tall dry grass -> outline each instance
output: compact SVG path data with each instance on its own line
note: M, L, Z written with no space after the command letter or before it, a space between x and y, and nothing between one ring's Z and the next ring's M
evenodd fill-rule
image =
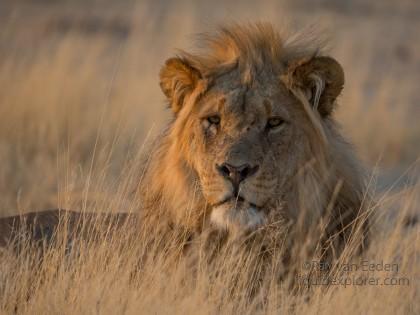
M418 213L419 196L418 159L420 138L417 84L419 80L419 43L417 39L419 8L415 1L375 1L368 4L357 1L351 6L332 1L326 3L301 1L227 2L198 3L187 0L169 3L147 1L99 2L61 2L57 4L18 2L0 3L0 164L0 215L5 215L53 207L100 211L135 211L137 206L133 191L140 177L136 163L144 145L170 117L157 83L159 67L174 51L174 47L190 47L191 33L205 30L226 19L247 20L265 19L281 27L287 16L293 28L319 22L333 36L331 52L343 65L346 72L346 85L336 116L372 174L370 185L379 203L371 206L374 234L371 247L361 259L374 263L397 263L398 271L372 271L369 275L382 281L391 278L403 281L395 285L357 285L313 286L310 294L294 295L280 282L265 280L264 293L251 300L238 289L233 296L230 288L246 283L246 277L237 272L239 266L246 269L255 267L245 255L229 255L210 270L197 259L193 265L182 262L171 272L165 271L169 258L164 255L143 262L139 270L139 258L145 255L141 240L134 243L129 236L137 231L122 233L98 246L82 243L74 256L66 257L64 247L49 250L40 263L30 248L18 257L5 252L0 255L0 313L42 314L139 313L324 313L420 313L419 295L419 228L407 228L406 214ZM353 270L349 277L367 273Z
M196 239L192 245L194 250L184 252L179 242L179 235L171 234L161 240L159 235L150 243L150 229L139 230L139 226L129 224L121 230L112 231L107 239L86 238L72 242L70 251L62 229L56 235L58 246L44 248L41 255L39 249L25 244L17 255L5 249L1 254L0 308L4 314L92 314L258 314L274 314L283 313L304 314L313 313L330 314L334 313L347 314L418 314L420 307L418 300L419 249L418 229L407 226L406 215L415 210L418 200L420 186L416 185L395 201L405 201L400 215L393 219L392 228L376 228L370 248L360 257L351 259L345 254L327 271L315 257L302 255L295 273L285 275L282 263L282 246L268 256L262 254L258 241L250 246L234 244L229 247L207 249L209 244ZM370 207L370 211L390 207L395 200L385 198ZM291 290L290 282L295 284Z

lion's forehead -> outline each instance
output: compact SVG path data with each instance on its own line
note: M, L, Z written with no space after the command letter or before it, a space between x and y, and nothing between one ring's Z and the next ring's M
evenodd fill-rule
M276 87L271 84L264 85L260 83L251 86L241 85L234 85L220 86L209 92L206 98L204 98L204 103L201 107L201 115L218 113L226 116L230 116L232 120L243 123L257 123L260 121L263 123L267 117L274 116L280 116L285 119L289 118L294 105L294 99L291 98L287 90L280 85Z

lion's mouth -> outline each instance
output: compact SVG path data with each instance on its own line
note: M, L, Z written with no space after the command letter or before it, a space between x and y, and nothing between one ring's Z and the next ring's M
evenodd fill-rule
M259 206L252 202L248 201L243 197L239 195L235 197L233 196L229 196L216 203L212 204L212 208L218 207L225 204L230 204L239 207L237 208L241 208L244 204L256 209L257 210L261 210L263 206Z

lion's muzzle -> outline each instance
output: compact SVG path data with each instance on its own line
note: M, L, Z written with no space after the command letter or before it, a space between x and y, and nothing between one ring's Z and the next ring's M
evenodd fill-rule
M210 220L213 225L218 228L240 234L252 231L264 225L266 221L266 217L263 211L255 205L246 201L242 198L232 198L222 203L220 203L213 208L211 213Z

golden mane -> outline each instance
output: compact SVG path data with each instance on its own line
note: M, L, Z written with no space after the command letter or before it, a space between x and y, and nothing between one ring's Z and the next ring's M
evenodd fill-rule
M180 111L152 147L145 171L145 176L140 185L144 208L143 212L144 218L155 218L156 222L182 226L191 231L201 231L203 222L209 215L209 207L202 195L197 174L189 162L191 139L187 131L191 128L192 109L199 98L203 95L213 79L237 67L241 70L243 84L249 84L263 69L284 74L279 78L301 102L311 124L301 127L308 129L313 157L306 157L313 162L304 167L298 185L291 188L288 198L293 218L298 221L302 209L311 207L313 213L320 216L324 213L330 202L334 204L331 215L328 235L340 235L341 240L349 238L348 234L341 233L345 226L349 226L356 220L366 222L363 203L365 189L363 172L349 144L341 137L333 120L329 116L322 120L318 113L312 109L305 95L304 89L296 83L291 76L294 69L306 61L322 54L323 42L312 35L304 33L292 36L277 33L270 24L260 23L241 26L236 24L220 28L216 33L199 35L198 46L202 48L199 53L193 54L181 51L178 57L193 67L187 71L193 72L189 78L183 78L184 83L196 75L205 83L191 90L189 96L185 98L185 89L190 88L187 83L181 90L178 86L162 87L164 91L169 88L178 89L177 101L183 102L185 110ZM319 103L322 92L323 85L316 84L315 97ZM334 86L334 82L328 82L340 92L342 87L342 73L335 74L339 80L338 86ZM306 217L303 227L311 222L312 217Z
M289 62L303 58L310 58L318 55L322 52L325 45L319 38L308 32L298 33L291 35L286 32L278 33L270 23L252 23L243 25L233 24L220 27L215 33L204 33L197 36L196 46L201 48L194 54L180 50L179 56L186 59L205 76L219 75L232 68L238 66L242 70L244 82L250 81L256 76L261 68L272 67L274 71L287 68Z

